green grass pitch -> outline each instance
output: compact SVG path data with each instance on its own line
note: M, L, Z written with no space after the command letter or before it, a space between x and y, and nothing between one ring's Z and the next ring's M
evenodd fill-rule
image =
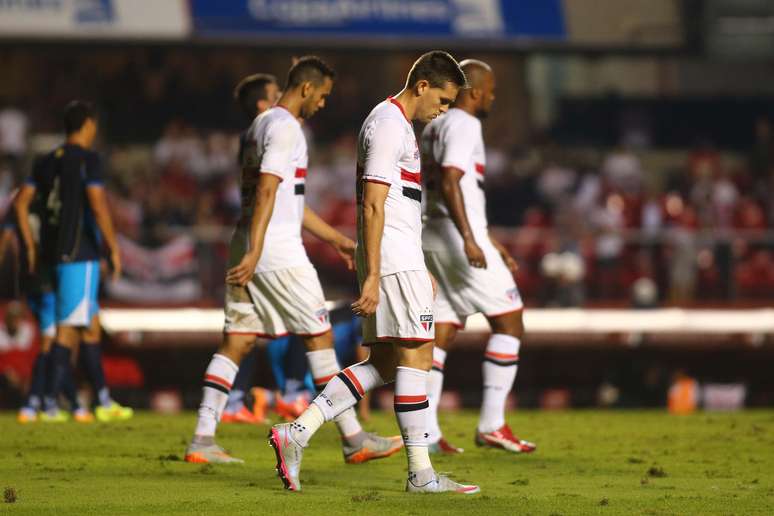
M443 414L442 423L450 440L467 449L462 456L435 458L436 470L451 473L459 480L480 483L483 492L477 496L404 494L404 455L356 466L343 464L335 428L326 424L305 453L301 493L285 492L273 471L274 455L266 440L267 427L221 425L219 442L248 463L235 466L192 465L180 461L195 420L193 412L174 417L141 413L128 423L112 424L18 425L12 413L0 414L0 514L64 515L69 514L192 514L347 515L524 514L547 515L594 514L660 515L709 514L737 515L774 514L774 410L673 416L660 412L624 411L615 412L595 411L542 412L520 411L509 416L513 428L539 445L533 455L516 456L495 450L477 449L471 440L477 414L470 412ZM392 414L376 413L367 427L385 434L397 433Z

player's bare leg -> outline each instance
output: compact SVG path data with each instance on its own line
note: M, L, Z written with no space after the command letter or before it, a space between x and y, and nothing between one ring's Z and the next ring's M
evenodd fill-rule
M507 397L513 385L518 367L518 355L524 330L522 309L504 314L488 318L492 331L485 353L482 367L484 386L484 391L480 416L476 437L476 444L504 449L516 453L531 453L537 448L534 444L515 436L505 421L505 406Z
M444 437L438 421L438 409L443 388L444 371L446 355L457 334L457 326L451 323L436 322L435 329L435 338L433 350L432 366L428 375L428 400L429 404L428 415L428 440L430 453L457 454L462 453L464 450L450 444Z
M238 365L252 348L256 340L255 335L249 334L225 334L222 346L214 355L205 373L202 400L199 410L197 424L193 437L184 457L187 462L202 463L243 463L242 459L233 458L215 443L215 434L217 426L226 404L231 387L238 370Z
M371 416L370 409L371 393L366 393L358 404L357 407L358 417L363 421L368 422ZM356 359L359 361L365 361L368 357L368 349L364 346L357 346L355 351Z
M386 438L364 431L358 420L354 407L349 407L333 419L340 433L345 463L356 464L390 456L396 453L404 446L400 436L394 436ZM330 330L320 335L307 337L305 341L309 366L318 393L322 391L330 380L336 376L341 370L336 357L333 340L332 332Z

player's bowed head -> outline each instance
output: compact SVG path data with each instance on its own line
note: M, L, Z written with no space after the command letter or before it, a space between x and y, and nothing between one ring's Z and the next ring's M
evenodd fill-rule
M243 114L251 121L258 115L264 112L275 105L281 94L277 80L274 75L262 73L256 73L243 78L235 88L233 95Z
M465 74L455 59L448 52L436 50L425 53L414 63L408 75L404 89L395 97L402 105L408 118L426 123L447 111L461 89L466 87L467 83Z
M334 70L324 61L320 58L315 56L305 56L298 59L289 70L285 89L278 103L289 110L292 114L303 119L309 119L319 110L325 107L326 99L331 93L336 74Z
M467 81L467 87L460 90L454 103L454 107L458 107L464 110L480 119L486 118L491 110L492 105L495 98L495 76L490 66L486 63L482 61L474 59L466 59L460 62L460 67L464 71Z

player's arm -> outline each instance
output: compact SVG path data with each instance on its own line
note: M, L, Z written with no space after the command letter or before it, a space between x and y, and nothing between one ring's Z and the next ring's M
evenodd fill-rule
M309 207L305 205L302 224L303 228L311 233L318 238L332 246L346 263L348 270L354 270L354 262L355 242L344 235L331 226L320 217Z
M19 190L13 203L13 208L15 212L17 224L26 250L28 265L30 274L34 273L36 266L36 247L29 222L29 209L35 194L36 188L34 184L30 183L26 183Z
M379 301L381 258L381 243L385 221L385 202L391 185L365 180L363 187L363 204L362 208L364 252L365 260L365 278L362 284L360 298L352 306L354 313L363 316L369 316L374 314Z
M114 280L120 277L122 268L120 252L111 216L109 212L107 198L104 187L100 184L91 184L86 187L87 198L99 229L104 239L109 251Z
M1 263L5 255L7 249L9 248L11 240L13 237L13 229L10 227L4 226L0 228L0 263Z
M516 261L505 247L489 233L489 238L494 247L496 248L509 270L513 273L517 272L519 268Z
M254 203L249 232L249 248L239 264L227 271L226 282L243 286L247 284L255 273L255 269L262 253L267 228L273 212L277 190L282 179L280 176L270 173L261 173L256 188Z
M487 266L485 255L476 242L466 214L463 195L460 186L460 181L465 173L462 170L453 166L445 166L441 168L441 191L444 202L449 211L450 216L463 239L465 254L471 266L481 268L486 268Z

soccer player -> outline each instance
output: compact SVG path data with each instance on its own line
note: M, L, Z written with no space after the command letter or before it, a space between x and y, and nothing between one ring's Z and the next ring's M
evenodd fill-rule
M37 321L40 334L40 349L33 365L31 381L27 397L17 416L18 423L29 423L37 421L48 422L64 422L67 415L58 409L57 400L46 396L46 383L50 360L50 351L55 335L55 295L53 289L53 271L50 264L38 261L37 270L31 270L27 258L26 249L16 254L16 268L21 293L26 296L27 304ZM0 227L0 258L11 239L16 239L20 249L24 247L23 239L16 221L16 212L12 207L6 214ZM73 378L68 375L63 386L63 392L68 399L73 416L77 422L88 423L93 421L93 415L86 409L80 406ZM52 254L40 250L39 237L43 198L40 191L37 191L29 211L30 223L31 227L39 229L32 234L37 256ZM36 160L32 168L40 167L41 160Z
M273 75L260 73L245 77L236 87L234 91L234 97L246 119L252 123L257 116L266 111L275 105L281 93L277 80ZM232 385L221 419L222 423L240 423L257 424L263 422L263 417L257 417L254 412L248 409L244 403L247 394L251 387L251 381L254 376L257 356L259 350L256 346L247 354L239 364L239 370ZM242 154L248 135L248 131L244 131L240 136L239 164L243 161Z
M359 133L357 186L358 220L357 270L362 294L352 306L355 313L364 317L363 327L364 343L371 346L369 358L344 370L334 377L304 413L292 423L274 425L268 438L276 453L278 474L287 490L301 490L299 478L303 450L323 423L350 409L367 392L386 383L395 382L395 411L408 456L408 475L406 490L410 492L453 492L471 494L481 491L477 486L459 484L435 473L428 455L426 426L427 412L427 375L432 363L433 319L433 280L426 268L421 246L421 205L420 154L411 121L427 122L446 111L465 82L465 76L452 56L440 50L422 55L414 64L402 91L377 105L366 118Z
M308 406L308 400L288 392L287 397L256 386L251 389L258 355L262 350L256 345L241 361L220 420L221 423L234 423L259 424L264 422L266 410L270 404L280 416L294 419ZM235 88L234 97L246 119L252 123L256 117L275 105L281 94L277 80L273 75L258 73L244 78ZM266 348L278 385L284 385L283 358L288 350L300 354L300 358L306 363L305 352L295 347L289 348L290 337L286 336L270 341ZM240 155L238 161L242 162L241 154L249 131L245 130L240 137ZM249 391L253 396L253 410L248 409L245 403ZM294 383L293 379L289 379L288 386Z
M109 250L114 279L120 275L121 263L119 250L107 204L99 155L91 149L97 133L96 112L90 104L82 101L73 101L66 106L64 117L66 142L44 157L20 190L14 203L17 219L27 253L30 270L36 270L36 249L29 222L29 205L39 188L44 196L45 209L41 229L41 249L51 249L51 256L40 256L41 263L53 264L56 293L56 337L50 352L50 397L56 399L68 377L72 375L71 354L80 343L80 353L97 398L96 419L104 422L129 419L134 413L131 408L121 406L111 398L102 367L97 296L100 272L99 263L103 239Z
M257 337L274 338L290 333L304 337L310 369L319 390L340 371L334 349L330 322L318 276L308 258L301 239L302 228L333 246L351 268L354 243L326 223L304 204L305 180L307 172L307 144L298 119L308 119L324 106L333 86L334 72L325 62L314 56L300 58L290 69L285 90L275 106L257 117L248 131L242 154L242 217L232 237L227 275L225 333L223 346L213 357L205 373L203 395L195 432L186 454L186 461L216 463L243 462L224 452L214 441L214 434L242 358L250 351ZM360 425L353 409L339 415L336 422L341 435L345 462L358 463L395 454L403 445L399 437L384 438L365 432Z
M522 315L523 305L512 275L518 267L506 249L489 235L484 194L485 156L481 122L490 111L494 99L495 77L488 64L475 60L466 60L461 63L470 87L460 91L451 109L425 127L422 136L423 165L429 176L423 244L427 266L438 281L438 294L435 300L436 336L432 368L428 380L430 448L433 452L458 453L462 450L451 445L443 438L438 422L437 413L441 393L446 352L468 315L481 311L488 320L493 330L486 347L483 364L483 399L475 441L477 445L499 448L516 453L535 451L535 445L515 436L505 421L505 402L515 378L523 329Z

